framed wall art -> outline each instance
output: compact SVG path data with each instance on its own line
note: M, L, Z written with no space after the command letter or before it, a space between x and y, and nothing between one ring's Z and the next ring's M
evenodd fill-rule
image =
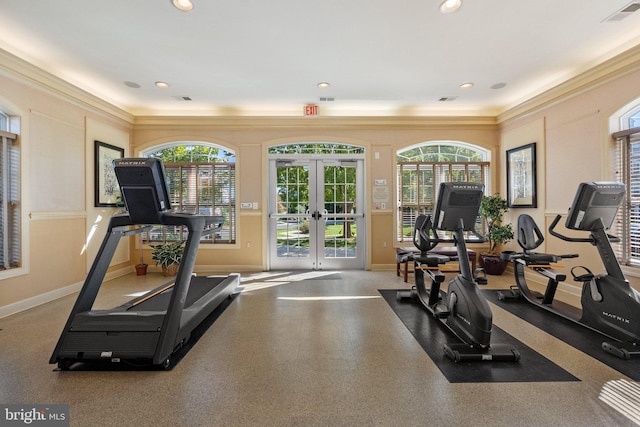
M116 207L120 195L120 191L119 187L112 163L114 159L120 158L124 158L124 149L119 147L95 140L95 206L100 207Z
M521 208L537 208L536 185L536 142L512 149L506 151L507 194L508 207Z

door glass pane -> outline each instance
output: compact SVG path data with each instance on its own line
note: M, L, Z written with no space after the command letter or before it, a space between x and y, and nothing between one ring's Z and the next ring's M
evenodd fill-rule
M357 256L356 247L356 230L354 218L345 216L356 212L356 167L349 162L345 162L339 166L324 166L324 203L325 211L324 258L351 258Z
M307 166L278 166L276 170L277 176L277 205L276 209L278 214L304 214L309 208L309 174Z
M293 217L280 217L277 222L277 257L282 258L309 258L309 222L307 218Z
M276 225L277 257L282 258L309 258L309 219L307 215L309 207L309 168L305 166L286 166L276 166L276 212L278 216ZM279 216L281 215L293 215L291 216Z
M340 217L340 218L328 216L325 222L324 258L355 258L357 254L356 238L357 234L357 225L354 217Z

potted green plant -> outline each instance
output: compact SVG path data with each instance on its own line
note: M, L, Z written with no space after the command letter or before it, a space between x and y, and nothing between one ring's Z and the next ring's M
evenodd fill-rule
M185 241L176 241L174 242L170 242L154 245L152 245L152 260L158 265L162 267L163 275L168 276L175 276L176 274L184 251Z
M507 265L507 261L501 260L499 250L500 246L511 240L514 236L513 229L511 224L502 224L503 216L508 210L508 206L507 201L498 194L490 196L484 196L481 203L479 214L483 221L485 229L485 237L489 244L489 251L485 253L481 253L481 259L484 268L487 274L491 274L498 275L503 273Z

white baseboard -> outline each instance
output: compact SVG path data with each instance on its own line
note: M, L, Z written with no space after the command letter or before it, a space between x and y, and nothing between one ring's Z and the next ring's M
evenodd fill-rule
M79 282L74 284L57 289L7 305L0 307L0 318L6 317L38 306L55 300L77 292L81 289L83 282Z
M80 291L85 281L79 282L41 294L7 305L0 307L0 318L6 317L38 306L55 300ZM132 272L132 267L127 267L111 272L106 275L105 280L108 280L128 274Z

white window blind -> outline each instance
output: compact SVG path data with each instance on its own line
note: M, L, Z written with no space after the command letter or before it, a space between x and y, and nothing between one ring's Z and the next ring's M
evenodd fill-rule
M614 235L620 238L620 242L612 244L619 260L622 264L636 266L640 266L640 128L633 128L613 134L616 144L613 157L615 176L615 180L622 182L626 185L626 195L624 203L618 211L618 215L611 231Z
M202 237L201 243L235 243L236 236L235 163L218 162L212 163L199 163L164 163L165 169L169 186L172 208L178 212L196 213L208 215L216 215L224 217L222 229L213 234ZM188 231L183 227L167 227L157 227L150 231L147 241L151 243L162 241L172 241L186 239Z
M21 219L20 182L20 148L17 135L0 130L0 251L0 271L20 267L22 263L21 256Z

